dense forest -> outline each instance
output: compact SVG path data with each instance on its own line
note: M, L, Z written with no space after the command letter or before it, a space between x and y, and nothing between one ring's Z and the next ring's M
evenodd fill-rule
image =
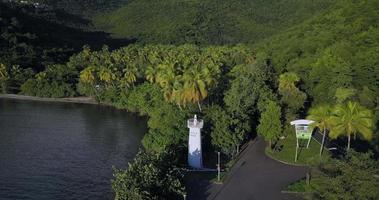
M202 45L215 44L255 43L260 40L280 32L313 16L323 12L326 9L331 6L332 2L325 0L282 0L278 1L274 0L263 1L259 0L235 0L231 1L209 0L193 0L189 1L179 0L140 0L131 2L115 11L98 15L94 20L96 25L120 37L137 38L141 43L178 44L189 43Z
M28 78L30 74L44 70L48 65L67 62L70 56L82 50L83 46L88 45L95 49L100 49L103 45L107 44L112 47L117 47L129 44L131 42L126 39L111 39L107 33L100 31L95 31L89 20L69 13L43 6L41 7L36 7L32 4L6 3L0 1L0 28L1 32L0 39L0 62L8 67L8 74L17 80L11 81L10 90L14 92L19 91L20 84ZM25 77L18 73L26 69ZM12 67L15 72L10 72Z
M296 1L292 0L270 1L255 0L215 1L148 0L113 1L106 5L101 0L93 4L82 1L80 5L59 3L55 1L43 1L62 10L73 10L68 16L77 16L80 12L70 7L89 10L81 20L91 20L97 28L109 31L116 36L137 42L120 48L105 46L99 49L99 44L108 44L109 38L101 33L103 40L94 39L97 43L91 43L91 35L100 33L87 31L83 37L72 36L76 31L93 30L92 28L73 28L75 23L57 23L60 15L53 15L52 20L44 21L45 17L30 17L30 10L21 10L1 3L0 78L0 88L3 93L18 92L26 95L48 97L89 96L100 102L148 116L148 130L142 142L144 147L127 170L116 170L112 186L116 194L116 199L177 199L184 194L183 173L180 168L185 163L187 132L185 120L196 113L205 120L204 139L205 152L221 151L226 159L230 160L237 154L239 147L258 134L274 146L279 137L294 134L288 122L299 117L307 117L318 122L320 130L328 132L331 139L337 139L348 148L347 154L340 155L339 159L315 166L315 184L310 192L313 199L324 199L353 188L359 192L362 188L354 183L342 182L352 174L343 167L361 168L357 160L367 163L368 169L377 173L376 159L379 148L379 27L379 0L345 0L341 1L311 0ZM360 193L348 193L356 199L379 199L379 193L371 190L366 196L355 196ZM329 179L335 185L333 193L323 186ZM44 28L44 23L64 28L55 31ZM373 183L375 179L361 180L367 185ZM373 152L361 155L350 150ZM339 176L333 176L332 170L340 171ZM360 148L359 143L365 143L365 149Z

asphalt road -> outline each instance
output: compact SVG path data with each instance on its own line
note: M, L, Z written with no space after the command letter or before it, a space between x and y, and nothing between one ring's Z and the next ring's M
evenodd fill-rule
M256 141L249 145L241 158L236 164L223 184L219 185L203 181L192 182L187 184L188 188L188 200L200 200L204 199L209 200L278 200L287 200L299 199L299 197L282 193L281 190L291 183L303 178L309 170L307 167L300 167L287 165L267 157L264 151L266 143L259 137Z

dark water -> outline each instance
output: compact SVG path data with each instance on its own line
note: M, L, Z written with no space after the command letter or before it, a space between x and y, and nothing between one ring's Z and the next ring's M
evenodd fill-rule
M132 114L107 107L91 105L20 101L0 99L0 199L56 200L113 199L110 183L112 176L112 166L123 168L127 167L127 162L132 160L140 147L142 137L146 130L146 121Z

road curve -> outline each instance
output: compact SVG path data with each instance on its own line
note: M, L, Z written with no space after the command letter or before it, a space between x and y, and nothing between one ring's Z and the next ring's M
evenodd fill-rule
M289 194L285 194L281 193L282 189L291 183L304 177L309 170L310 169L306 167L290 166L274 160L265 155L265 149L266 143L259 137L255 142L251 143L244 154L232 169L229 176L222 185L211 184L206 182L188 183L188 199L193 200L200 200L204 199L209 200L232 200L236 199L241 200L291 200L300 198Z

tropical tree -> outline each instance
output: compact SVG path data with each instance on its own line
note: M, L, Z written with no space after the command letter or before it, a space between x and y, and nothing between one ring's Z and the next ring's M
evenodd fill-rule
M297 88L296 84L300 81L300 77L295 73L291 72L287 72L282 74L281 74L279 78L279 86L278 91L280 95L281 99L281 102L284 108L284 114L286 121L284 129L284 133L285 135L289 135L293 130L293 128L289 125L290 123L289 122L297 118L297 115L300 109L303 108L305 100L306 100L306 94Z
M351 136L355 137L359 134L366 140L371 140L373 135L373 115L371 111L358 104L357 102L351 102L351 101L346 104L337 105L330 119L332 127L330 133L331 138L336 138L340 136L348 136L348 144L347 149L350 150Z
M379 182L377 176L379 172L379 162L375 159L373 154L369 153L360 153L353 151L349 151L344 157L337 159L327 159L311 168L312 178L309 193L309 199L314 199L325 200L329 199L338 200L368 200L379 199Z
M150 199L161 200L180 199L185 193L184 186L182 185L183 181L183 173L177 165L178 162L173 149L168 149L168 150L158 153L146 151L140 151L131 164L130 162L127 170L117 169L114 172L114 178L112 181L112 187L115 193L115 200L145 200Z
M127 87L128 88L134 85L134 84L137 80L137 76L138 70L136 67L137 66L127 66L123 71L124 74L121 81L123 85Z
M230 115L218 105L213 105L206 108L205 111L205 119L209 122L211 129L211 142L213 146L220 150L227 155L231 155L236 152L234 150L237 148L233 148L240 144L241 140L236 132L235 132L230 129L233 120Z
M150 82L150 83L154 83L156 81L157 73L157 67L152 66L148 66L145 71L145 74L146 80Z
M296 85L300 80L300 79L297 74L290 72L286 72L288 73L281 74L279 78L279 92L282 98L282 102L288 105L289 109L294 113L296 113L299 109L303 107L304 102L306 99L306 94L298 89Z
M115 76L110 69L102 67L99 71L98 74L100 81L102 81L107 85L111 85L113 81L115 78Z
M183 86L183 98L184 102L197 103L200 111L201 111L201 108L200 101L204 100L208 95L207 86L212 83L211 82L210 78L211 80L210 74L206 71L208 70L202 70L202 71L198 68L192 68L185 72L183 76L184 85Z
M348 101L350 101L354 100L355 96L357 96L357 90L353 88L337 88L336 91L335 95L335 99L337 104L342 104Z
M91 84L93 84L95 82L94 69L91 67L87 67L89 68L85 68L80 74L80 81L84 83Z
M281 116L281 109L279 105L275 102L270 100L267 103L265 108L261 115L261 116L257 130L259 135L263 136L265 139L269 141L269 145L271 149L272 147L272 140L277 138L282 131L282 126L280 118Z
M330 125L331 127L330 121L332 113L332 108L328 105L321 105L310 109L309 112L309 116L308 114L307 119L312 120L315 122L311 125L317 127L318 127L323 134L322 143L320 149L320 156L322 155L322 151L323 149L326 136L328 130L330 130Z

